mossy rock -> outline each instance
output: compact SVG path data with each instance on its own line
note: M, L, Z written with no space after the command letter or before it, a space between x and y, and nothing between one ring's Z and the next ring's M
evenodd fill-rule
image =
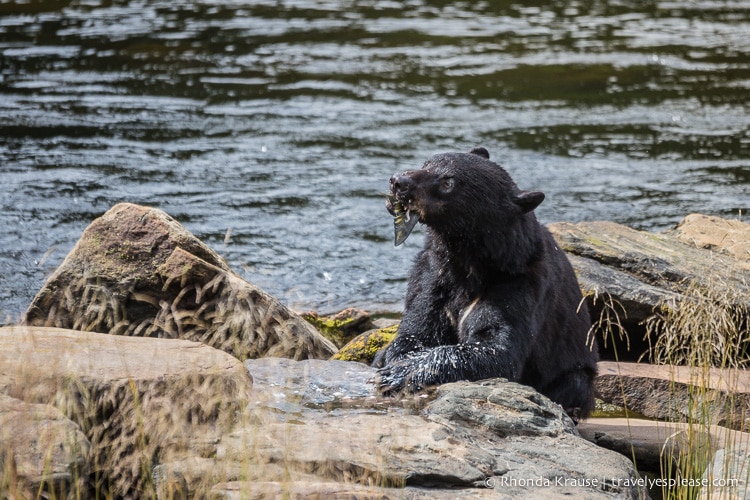
M306 312L301 315L304 319L310 323L326 338L335 344L339 348L345 345L356 336L372 328L372 321L369 314L361 310L354 308L348 308L334 315L328 316L320 316L314 311Z
M378 351L386 346L395 338L398 329L398 325L392 325L385 328L370 330L359 335L342 347L331 359L335 360L354 361L371 364Z

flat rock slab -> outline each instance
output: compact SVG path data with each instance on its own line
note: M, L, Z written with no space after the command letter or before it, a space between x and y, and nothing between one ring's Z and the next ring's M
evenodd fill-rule
M565 223L550 224L550 229L565 251L582 258L591 259L603 265L628 274L634 279L667 292L680 294L689 283L728 287L739 292L750 292L750 267L744 262L722 253L712 252L687 244L673 236L673 233L652 233L636 230L611 222L582 222L577 224ZM584 289L600 293L608 291L584 273L579 273L579 279Z
M225 379L228 388L238 395L249 388L250 380L239 361L226 353L195 342L177 340L127 337L42 327L13 326L0 328L0 391L25 400L46 403L56 394L55 389L71 376L86 384L114 384L124 380L136 382L163 379L177 379L193 377L197 374Z
M750 447L750 434L716 425L702 425L631 418L595 418L580 422L578 429L582 437L602 447L616 451L634 460L639 471L659 473L663 470L667 470L667 461L682 453L696 452L698 447L704 449L706 456L711 456L719 450L726 449L741 449Z
M88 463L89 441L77 425L52 406L41 404L32 404L4 395L0 393L0 495L9 494L11 498L35 498L38 491L44 491L54 497L66 498L68 494L83 489L82 480L88 472Z
M161 210L121 202L91 223L64 261L36 295L24 315L23 324L123 335L181 339L197 341L228 352L241 360L265 356L277 356L297 359L328 358L338 350L307 322L267 293L236 275L219 255Z
M151 481L144 471L149 471L154 460L165 460L184 452L203 454L215 453L218 437L233 424L237 412L247 404L252 382L241 362L227 353L190 341L118 336L39 327L0 327L0 393L31 403L47 403L54 406L78 425L91 443L91 466L94 486L100 493L108 491L116 496L139 495L149 496Z
M599 374L595 382L597 391L602 399L650 418L675 422L698 421L706 420L698 412L708 412L712 419L712 423L743 431L750 431L750 374L743 369L696 368L677 366L630 363L600 362L598 366Z
M580 437L564 410L532 389L500 379L442 385L427 393L393 398L378 397L371 379L377 374L372 367L352 362L307 360L298 361L265 358L244 363L254 380L250 404L243 415L244 423L222 437L211 463L185 460L161 465L159 476L188 488L188 494L216 498L263 498L268 496L386 498L582 498L586 499L640 498L632 463L620 454L598 447Z

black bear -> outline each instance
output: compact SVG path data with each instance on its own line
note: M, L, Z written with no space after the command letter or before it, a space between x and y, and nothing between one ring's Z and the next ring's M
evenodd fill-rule
M502 377L533 387L559 404L575 419L586 417L593 407L593 385L598 357L595 341L588 336L591 321L571 265L547 229L538 222L533 211L544 199L544 193L520 190L505 170L491 160L485 148L474 148L468 153L448 153L432 156L421 169L392 176L386 208L396 219L397 244L404 240L417 220L426 226L425 246L416 257L409 279L404 312L395 340L377 354L373 364L380 367L378 385L381 392L389 394L405 389L415 392L427 386L456 381Z

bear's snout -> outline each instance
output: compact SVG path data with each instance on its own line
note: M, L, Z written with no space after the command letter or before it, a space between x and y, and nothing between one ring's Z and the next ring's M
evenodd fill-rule
M414 198L414 194L416 187L414 180L409 176L409 172L402 172L404 173L394 174L390 179L390 194L393 196L387 200L386 205L387 210L391 215L396 216L398 211L393 203L397 201L402 206L401 210L410 209Z
M390 186L392 194L396 195L401 200L407 199L409 194L411 193L414 187L414 181L405 173L393 175L390 179Z

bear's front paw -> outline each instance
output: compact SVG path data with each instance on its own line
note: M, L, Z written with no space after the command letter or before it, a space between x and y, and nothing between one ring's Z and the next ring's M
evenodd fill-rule
M393 395L401 391L407 384L407 380L410 373L408 367L401 363L393 363L377 370L378 378L376 382L378 391L387 396Z
M424 348L422 342L417 339L414 335L406 335L400 334L394 341L376 353L371 366L381 368L398 363L404 360L418 355Z

